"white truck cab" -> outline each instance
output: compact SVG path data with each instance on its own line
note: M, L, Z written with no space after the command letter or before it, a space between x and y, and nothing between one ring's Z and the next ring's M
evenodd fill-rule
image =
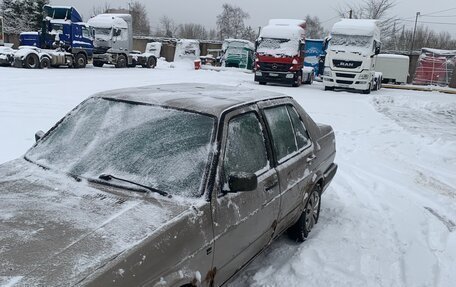
M367 94L372 90L376 90L380 87L381 79L376 79L382 75L375 72L375 55L379 54L381 45L380 38L380 31L376 20L358 19L343 19L335 24L331 31L331 36L325 61L325 67L323 77L323 83L326 90L332 90L335 88L342 88L360 90Z

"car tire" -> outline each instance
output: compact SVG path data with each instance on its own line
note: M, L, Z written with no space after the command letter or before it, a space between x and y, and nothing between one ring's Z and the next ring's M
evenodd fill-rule
M25 59L24 66L26 68L30 69L34 69L39 68L40 64L39 60L38 55L34 54L28 54Z
M146 62L143 66L143 68L152 68L152 69L156 67L156 61L155 57L149 57Z
M50 68L51 64L51 60L47 57L42 57L41 61L40 62L40 68L42 69L46 69Z
M118 68L126 68L128 63L127 64L127 59L125 55L122 54L117 57L117 61L115 67Z
M81 68L85 68L87 64L87 59L85 55L81 53L80 53L76 55L74 59L74 68L80 69Z
M105 62L97 61L93 61L93 66L98 67L103 67L104 63Z
M321 188L318 184L312 191L305 205L304 210L296 223L288 229L288 233L291 239L297 242L303 242L308 238L309 234L314 226L318 221L320 212L321 202Z

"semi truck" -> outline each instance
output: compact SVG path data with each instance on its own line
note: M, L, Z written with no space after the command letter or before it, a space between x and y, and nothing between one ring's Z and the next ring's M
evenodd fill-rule
M359 90L366 94L381 87L381 73L375 73L375 56L379 54L381 49L380 30L376 20L360 19L343 19L332 26L330 39L325 60L325 66L323 76L323 83L326 90L333 90L336 88Z
M305 33L306 23L304 20L284 19L272 19L267 26L263 27L255 44L255 81L262 85L269 83L290 84L295 87L299 86L303 83L312 83L313 77L313 69L304 67L305 49Z
M89 28L86 23L82 22L82 17L74 7L68 6L59 6L45 5L43 8L43 19L40 32L25 32L20 34L20 41L22 46L28 46L38 48L41 54L46 54L46 57L39 58L35 53L37 49L27 49L30 53L28 54L22 51L20 57L15 57L15 66L29 68L46 68L49 60L49 65L56 67L64 65L76 68L85 68L87 64L91 59L93 54L93 46L91 34Z
M97 67L101 67L106 64L114 65L117 68L134 67L138 65L147 68L155 68L157 61L156 55L149 53L143 53L133 50L133 40L132 17L130 14L100 14L88 20L88 24L94 33L94 48L93 65Z

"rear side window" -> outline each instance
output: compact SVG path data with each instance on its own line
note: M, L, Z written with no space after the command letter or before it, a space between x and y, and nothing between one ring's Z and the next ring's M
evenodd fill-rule
M296 137L296 141L298 146L298 150L308 145L310 142L308 134L304 124L294 107L290 106L287 106L290 117L292 122Z
M252 112L250 112L236 117L229 121L224 164L225 179L228 179L229 174L238 173L256 173L269 167L266 147L262 128L257 116Z
M277 160L280 161L284 159L289 155L297 151L297 146L293 128L286 106L277 106L279 107L269 108L264 110L264 111L269 128L270 128L273 141L274 149L277 156Z

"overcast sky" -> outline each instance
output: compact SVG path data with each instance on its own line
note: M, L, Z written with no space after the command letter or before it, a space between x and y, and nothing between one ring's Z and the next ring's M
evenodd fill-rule
M223 2L238 6L250 14L250 19L246 22L253 27L264 26L270 18L293 18L302 19L308 14L312 16L318 16L328 31L337 20L336 9L344 3L357 3L363 0L350 0L346 1L324 0L305 1L301 0L282 0L276 1L256 0L162 0L140 0L146 7L153 29L158 26L159 18L164 15L171 17L177 23L197 23L202 24L209 28L215 28L216 17L221 11ZM425 22L454 23L452 24L442 24L420 23L438 31L448 31L456 39L456 1L452 0L396 0L397 4L391 12L406 21L401 21L400 25L404 24L408 27L413 27L416 12L423 14L434 13L431 15L420 17L420 21ZM94 6L102 7L107 2L112 8L127 7L128 0L50 0L53 5L71 5L77 8L83 15L86 21L91 14ZM443 10L449 10L444 12L436 13Z

